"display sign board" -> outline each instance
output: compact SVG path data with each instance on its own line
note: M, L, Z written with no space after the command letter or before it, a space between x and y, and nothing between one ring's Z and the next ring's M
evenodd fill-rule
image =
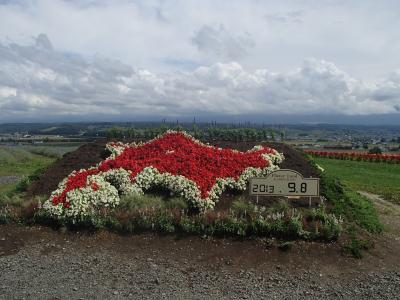
M319 196L319 178L304 178L299 172L288 169L281 169L271 173L265 177L250 178L250 195L255 196L310 196L308 197Z

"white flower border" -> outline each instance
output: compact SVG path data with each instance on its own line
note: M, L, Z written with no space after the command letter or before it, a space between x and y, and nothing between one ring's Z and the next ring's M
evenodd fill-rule
M42 208L53 216L59 218L69 218L76 219L80 217L93 215L103 207L114 207L118 205L120 200L119 194L143 194L145 190L155 186L162 186L168 189L173 193L187 200L190 205L199 208L202 212L206 209L213 209L220 196L227 187L240 190L245 190L249 179L253 177L265 176L271 172L280 168L276 165L283 161L284 156L276 151L272 154L262 154L262 158L267 161L269 166L265 168L256 168L250 167L246 169L236 181L234 178L218 178L215 184L209 193L207 198L201 198L201 192L194 181L188 179L180 175L175 175L168 173L161 173L155 168L151 166L144 168L141 172L136 175L134 184L131 180L131 171L122 169L123 168L110 170L106 172L101 172L95 175L88 176L86 187L73 190L67 193L67 200L70 204L70 208L64 208L63 204L54 205L53 202L54 197L60 196L66 187L68 179L77 173L87 171L83 169L73 172L59 184L58 188L51 195L49 199L44 202ZM170 130L145 143L136 143L124 144L119 142L115 143L107 143L106 148L112 153L109 157L95 166L88 169L96 169L108 160L117 158L127 147L138 147L152 142L168 134L177 133L181 133L194 142L202 146L215 148L209 144L205 144L197 140L185 132ZM246 152L258 151L265 148L259 145ZM96 191L91 188L92 183L97 183L98 188ZM240 151L233 150L235 153ZM215 149L222 150L221 148Z

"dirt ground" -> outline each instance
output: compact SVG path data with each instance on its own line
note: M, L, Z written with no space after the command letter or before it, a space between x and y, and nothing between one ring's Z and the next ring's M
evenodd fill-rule
M167 299L208 299L212 298L233 299L254 299L264 298L287 299L317 298L372 299L397 299L400 294L400 228L399 207L370 194L365 194L375 202L387 230L382 236L376 237L375 246L361 259L356 259L342 253L340 243L296 242L290 250L284 252L278 248L279 240L259 240L205 239L194 237L161 236L150 234L124 236L104 231L95 233L55 231L49 228L12 225L0 225L0 299L126 299L146 299L150 298Z

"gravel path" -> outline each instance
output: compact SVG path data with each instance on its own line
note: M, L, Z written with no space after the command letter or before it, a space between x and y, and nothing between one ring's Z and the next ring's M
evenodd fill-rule
M400 262L388 261L384 258L397 253L373 254L361 260L342 257L336 245L297 242L289 252L283 252L274 248L268 248L265 243L256 241L206 240L191 238L162 237L153 235L121 236L105 232L90 234L56 232L46 228L32 228L9 225L0 227L0 299L151 299L258 299L262 298L281 299L325 298L330 299L400 299Z
M0 176L0 185L3 185L16 183L20 181L21 177L19 176Z
M338 278L332 277L322 280L318 274L305 270L302 275L292 275L278 270L272 273L259 273L252 270L244 270L235 274L225 270L218 271L192 270L190 264L182 266L170 261L127 259L116 257L111 252L103 251L74 253L68 249L45 256L40 256L40 248L23 251L12 257L1 257L0 264L2 270L0 288L1 299L20 299L24 298L45 299L79 299L134 298L187 299L191 298L202 299L218 298L227 299L250 299L271 298L286 299L317 298L380 299L397 299L400 294L400 272L378 272L356 277L349 281L343 281Z

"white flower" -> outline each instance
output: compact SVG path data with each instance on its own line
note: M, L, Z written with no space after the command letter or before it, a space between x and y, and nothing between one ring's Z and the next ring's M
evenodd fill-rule
M66 203L71 204L68 209L62 204L53 205L53 199L61 195L66 188L68 180L80 172L84 172L87 170L74 171L58 185L58 189L53 192L48 200L41 207L55 217L60 218L71 218L75 219L80 217L94 214L102 207L116 207L119 203L121 194L140 194L154 186L162 186L168 189L173 193L182 197L188 201L188 203L202 210L208 209L212 209L220 196L226 188L242 190L246 190L248 182L251 177L258 177L265 176L271 172L280 168L276 164L282 163L284 156L276 151L271 154L262 154L260 157L268 162L268 167L262 168L247 167L238 179L230 178L218 178L215 184L209 192L207 198L202 198L200 189L195 182L181 175L173 175L169 173L161 173L155 168L151 166L145 168L133 178L131 171L122 169L113 169L106 172L100 172L95 175L88 176L85 187L69 191L66 195ZM125 149L129 147L138 147L151 142L163 136L163 134L148 142L135 144L109 143L105 147L111 152L111 156L96 166L88 169L91 170L98 168L105 162L115 158L122 154ZM180 132L195 143L207 147L213 147L196 140L191 136L184 132ZM262 146L256 146L247 152L258 151L264 149ZM280 214L270 216L273 218L282 218ZM176 133L176 131L168 131L164 134ZM171 154L174 152L168 150L166 154Z

